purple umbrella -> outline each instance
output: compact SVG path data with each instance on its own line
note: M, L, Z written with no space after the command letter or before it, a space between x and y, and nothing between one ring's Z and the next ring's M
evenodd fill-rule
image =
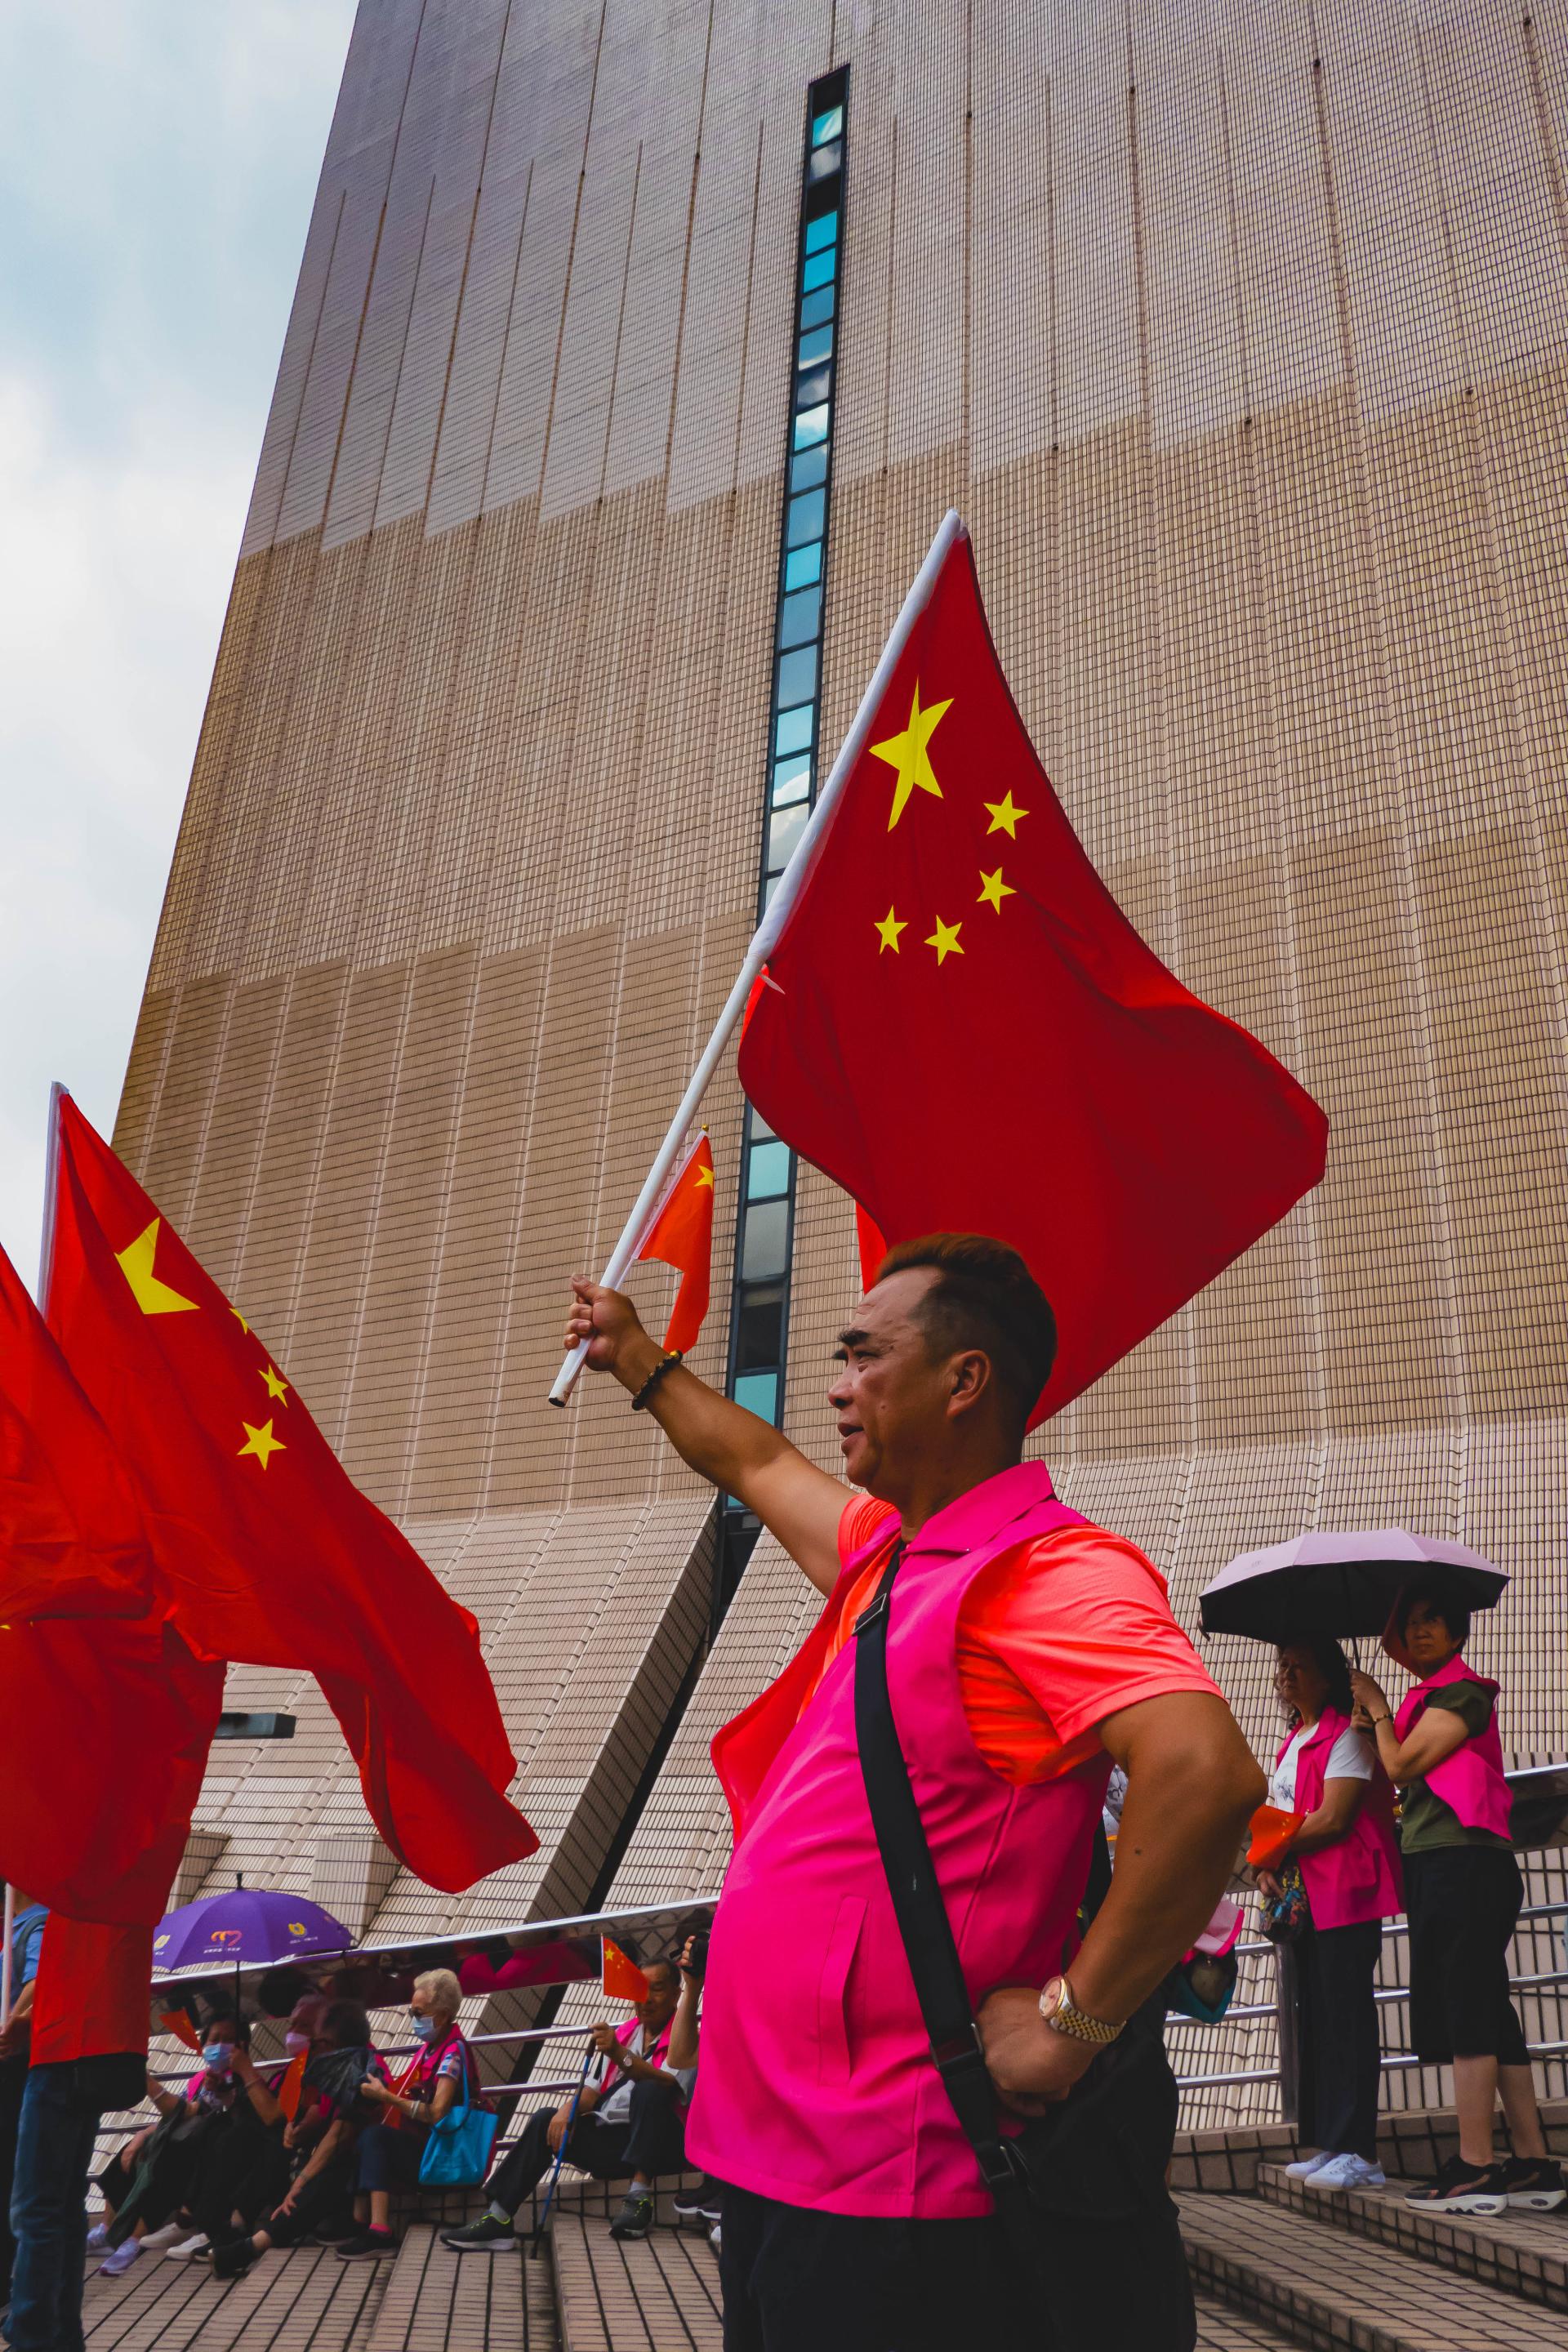
M195 1965L259 1965L348 1950L355 1940L342 1924L320 1906L301 1897L282 1893L239 1888L199 1898L164 1916L153 1937L153 1965L163 1971Z
M1442 1568L1468 1609L1495 1607L1508 1580L1508 1574L1463 1544L1415 1536L1399 1528L1373 1530L1313 1532L1235 1559L1205 1590L1199 1600L1203 1630L1233 1633L1278 1643L1300 1634L1317 1633L1345 1638L1382 1634L1401 1589L1427 1568Z

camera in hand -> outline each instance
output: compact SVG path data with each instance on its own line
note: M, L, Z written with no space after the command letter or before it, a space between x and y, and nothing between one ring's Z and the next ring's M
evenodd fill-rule
M682 1970L700 1982L705 1977L710 1938L707 1933L699 1933L689 1938L689 1958L680 1958L679 1964Z

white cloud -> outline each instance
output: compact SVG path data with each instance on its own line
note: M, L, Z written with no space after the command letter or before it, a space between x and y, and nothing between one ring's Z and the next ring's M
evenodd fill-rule
M30 1280L36 1263L47 1082L63 1076L96 1124L111 1124L215 654L268 400L353 11L350 0L156 0L132 11L120 0L13 0L0 16L0 207L8 244L0 305L0 1241Z

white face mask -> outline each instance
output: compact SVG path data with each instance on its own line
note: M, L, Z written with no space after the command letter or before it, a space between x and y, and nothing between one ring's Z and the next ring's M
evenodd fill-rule
M307 2053L310 2045L310 2037L306 2033L293 2030L288 2030L284 2038L286 2051L291 2058Z
M204 2045L202 2054L203 2063L210 2072L219 2073L227 2069L233 2055L234 2045L226 2042L215 2042Z

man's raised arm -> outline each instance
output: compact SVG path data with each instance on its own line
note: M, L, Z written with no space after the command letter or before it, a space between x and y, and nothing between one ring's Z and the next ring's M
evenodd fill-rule
M678 1363L659 1376L645 1406L688 1465L754 1512L820 1591L830 1591L840 1569L837 1533L847 1496L843 1484L812 1464L773 1427L712 1389ZM636 1398L659 1366L663 1353L642 1325L632 1302L622 1294L577 1276L566 1339L568 1349L588 1340L587 1368L610 1373Z

